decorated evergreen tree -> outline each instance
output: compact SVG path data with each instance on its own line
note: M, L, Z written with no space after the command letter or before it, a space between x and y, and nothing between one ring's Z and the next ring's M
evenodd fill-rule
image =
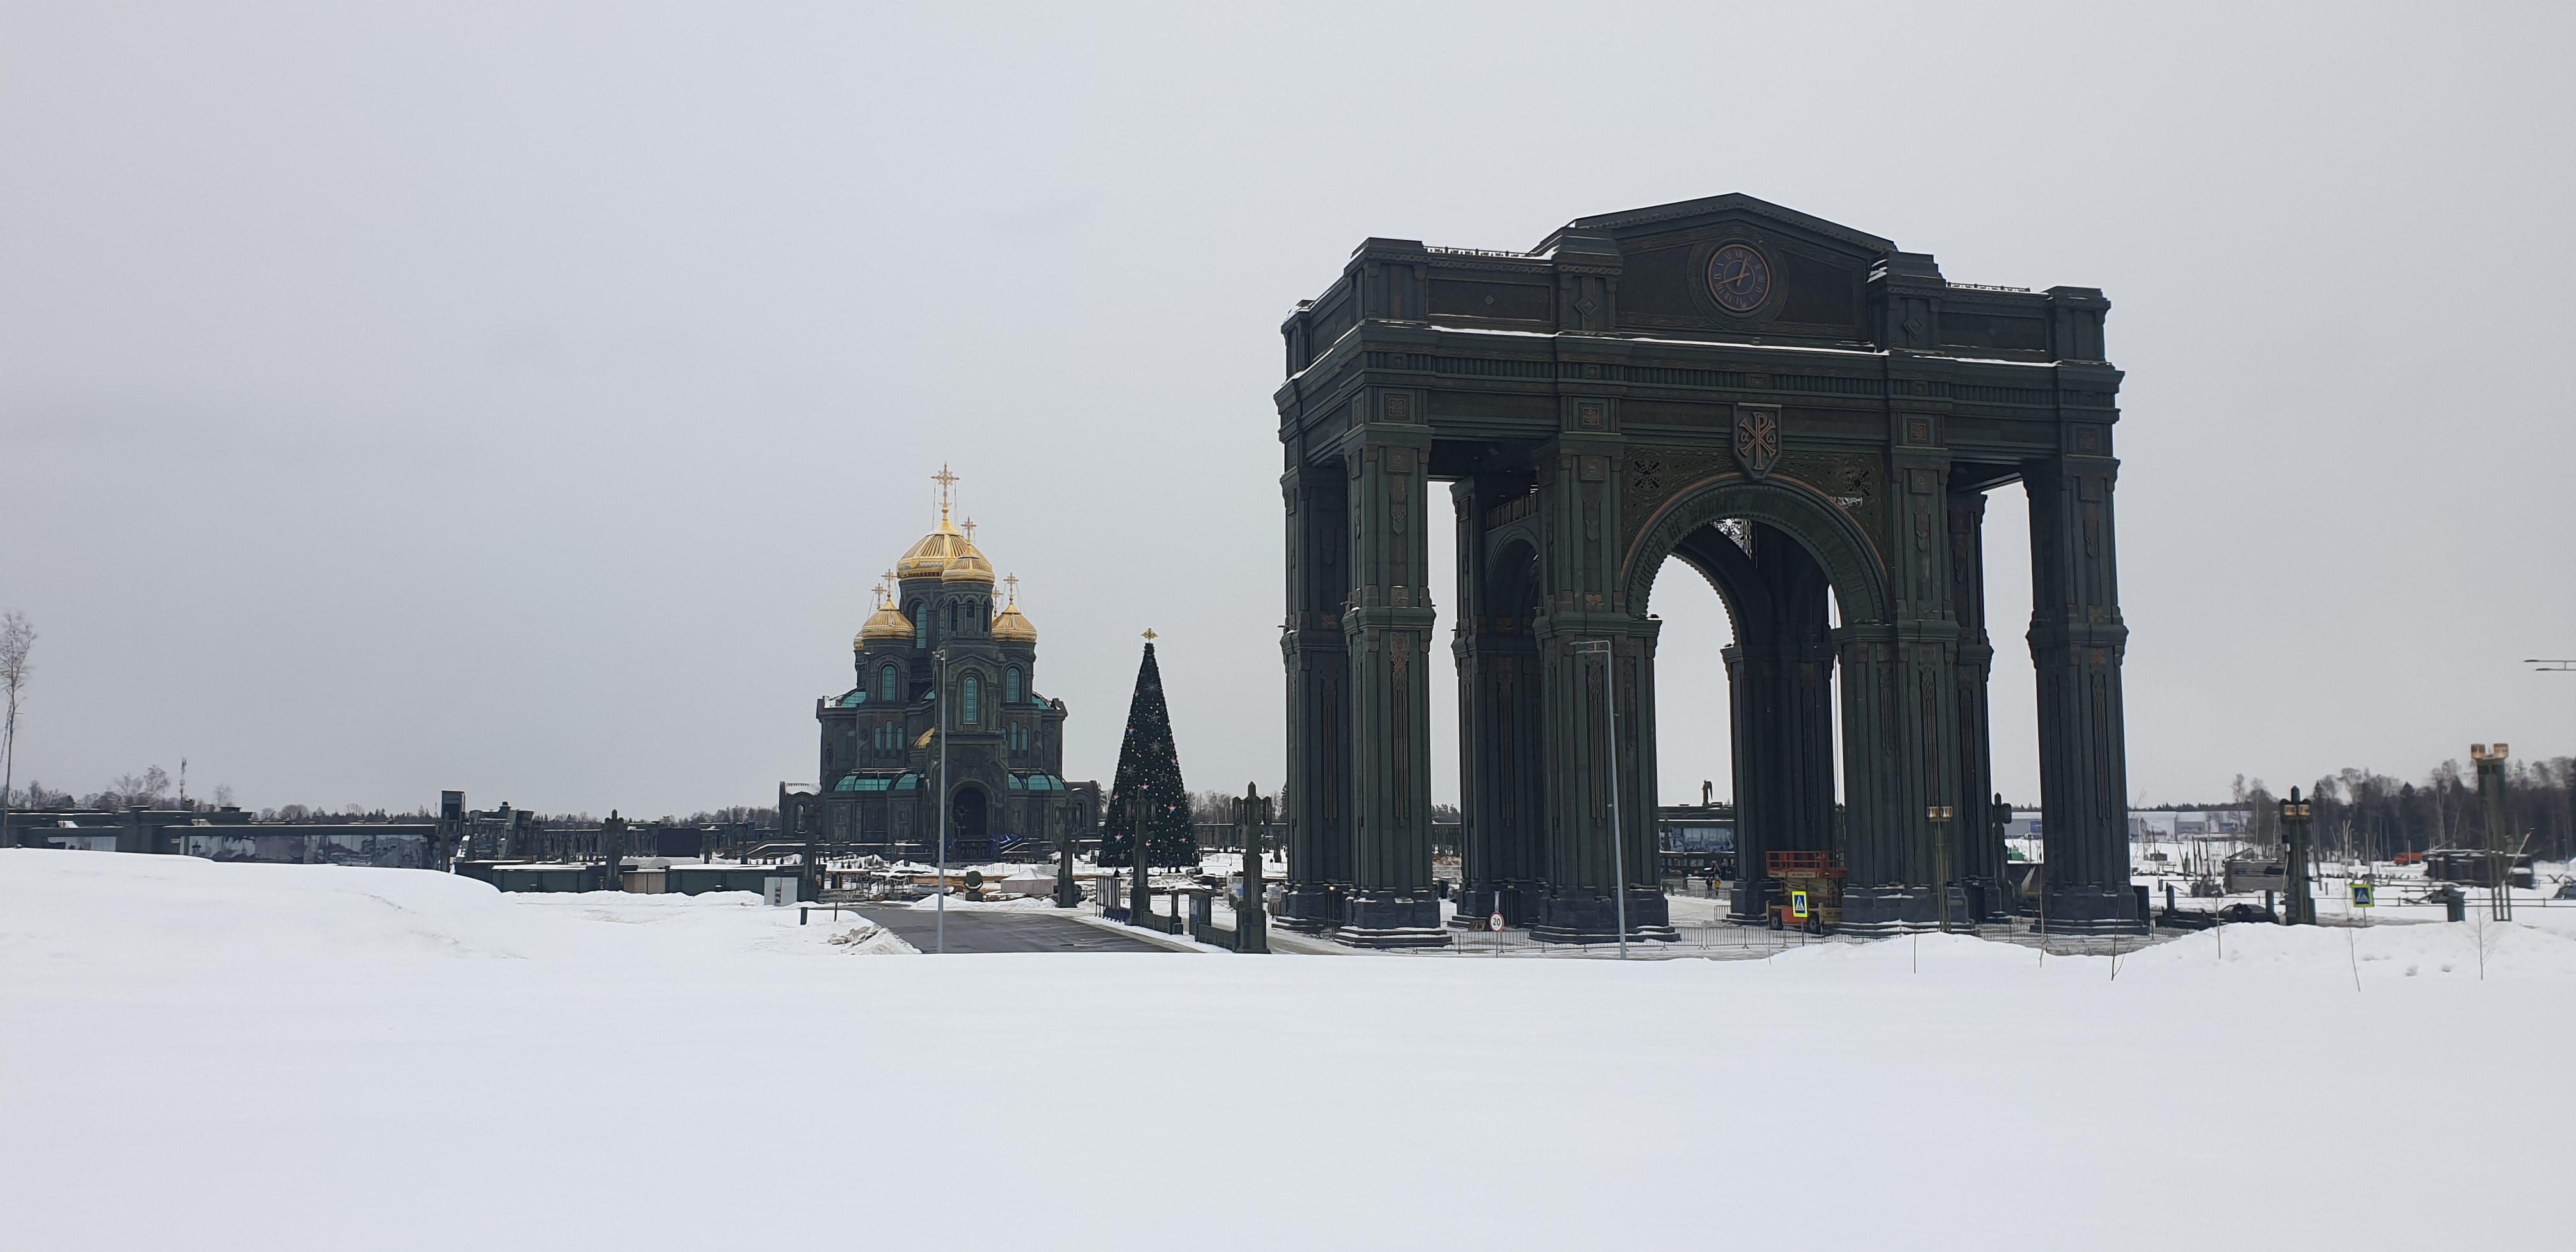
M1105 866L1130 865L1137 805L1142 807L1148 867L1190 867L1199 864L1189 796L1181 774L1150 630L1128 716L1104 825L1099 863Z

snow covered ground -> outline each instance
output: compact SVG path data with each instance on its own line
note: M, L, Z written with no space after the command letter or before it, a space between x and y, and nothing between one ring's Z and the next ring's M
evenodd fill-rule
M2229 926L2109 961L1957 937L1795 947L1770 960L1641 962L1115 956L867 957L751 897L502 896L472 881L415 871L235 864L106 853L0 850L0 1244L12 1248L721 1248L786 1245L1120 1248L1165 1241L1250 1248L1795 1246L2167 1248L2190 1244L2384 1248L2565 1246L2576 1107L2564 1050L2576 1022L2576 938L2522 926L2389 925L2360 930Z

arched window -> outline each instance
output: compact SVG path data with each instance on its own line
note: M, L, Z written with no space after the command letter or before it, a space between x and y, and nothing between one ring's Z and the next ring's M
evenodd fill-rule
M900 695L899 690L897 668L892 665L883 666L880 673L880 700L890 704L899 702Z
M957 630L956 604L952 601L945 606L944 614L943 635L954 635Z
M907 614L914 628L913 634L917 649L929 647L930 620L926 614L923 602L916 600L911 604Z
M1021 679L1021 672L1014 666L1006 671L1006 677L1004 698L1006 703L1018 703L1022 700Z
M971 725L979 721L980 685L977 675L969 674L964 678L962 688L962 704L961 715L963 723Z

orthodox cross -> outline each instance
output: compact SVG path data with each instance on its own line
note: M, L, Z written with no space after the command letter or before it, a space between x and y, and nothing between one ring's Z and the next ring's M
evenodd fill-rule
M970 516L962 525L970 546L973 542L973 538L977 525Z
M931 478L939 487L942 520L946 519L950 508L954 484L960 480L959 476L954 475L947 464L943 463L942 470Z
M1008 603L1015 605L1016 599L1016 589L1017 579L1015 573L1005 577L1004 581L1008 590Z

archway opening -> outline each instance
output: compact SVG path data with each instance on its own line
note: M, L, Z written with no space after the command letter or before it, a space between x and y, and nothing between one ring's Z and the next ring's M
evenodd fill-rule
M1768 880L1771 854L1845 852L1841 809L1844 754L1838 628L1849 617L1873 621L1881 598L1872 568L1862 563L1849 520L1786 488L1737 481L1679 499L1643 536L1630 573L1631 604L1657 617L1655 729L1665 874L1733 917L1762 917L1776 893ZM1697 787L1720 770L1708 749L1721 739L1710 723L1723 720L1725 790ZM1678 563L1691 577L1665 578Z
M1656 720L1657 837L1660 877L1680 890L1670 907L1674 925L1686 927L1711 925L1724 910L1723 885L1736 878L1734 710L1727 655L1735 646L1734 618L1718 588L1679 556L1671 556L1657 576L1656 615L1660 620L1653 671Z

